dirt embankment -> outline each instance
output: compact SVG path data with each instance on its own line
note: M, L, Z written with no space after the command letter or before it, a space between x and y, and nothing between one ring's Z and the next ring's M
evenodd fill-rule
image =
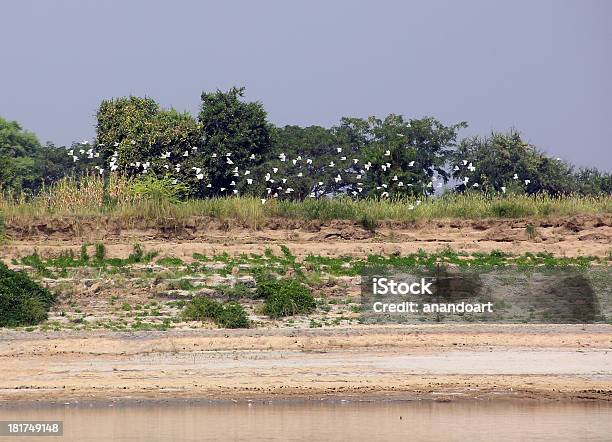
M396 395L441 399L510 397L552 399L612 400L612 326L530 325L423 325L402 327L382 326L361 326L339 329L300 330L261 329L236 331L219 330L119 333L32 333L5 331L0 333L0 364L3 370L0 386L0 401L133 400L192 398L231 399L342 396L376 397Z
M287 244L296 256L312 254L333 256L344 255L362 256L373 253L412 253L419 250L434 251L447 247L457 251L474 252L486 252L497 250L521 254L527 252L547 252L562 256L577 256L581 255L608 256L612 247L612 214L534 220L528 219L449 220L402 222L383 222L373 231L365 229L357 222L338 220L328 222L281 219L268 220L261 229L250 229L237 223L232 226L218 220L207 218L195 218L184 221L168 220L153 226L103 217L87 218L57 218L45 220L33 220L27 223L7 222L6 229L7 243L0 248L0 259L6 259L32 252L35 247L41 252L57 253L63 248L81 244L86 241L104 241L111 256L124 257L131 252L133 242L140 242L166 254L189 259L193 252L208 254L221 253L261 253L269 246Z

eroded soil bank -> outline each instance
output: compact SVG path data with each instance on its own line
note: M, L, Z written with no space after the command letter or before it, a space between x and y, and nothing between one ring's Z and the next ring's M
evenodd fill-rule
M610 253L612 241L612 214L543 219L431 220L409 222L383 222L372 232L355 222L338 220L326 222L282 219L268 220L261 229L250 229L237 222L229 224L209 218L196 218L180 221L170 219L150 227L146 222L126 221L101 217L83 218L60 218L23 221L7 221L5 232L8 241L0 247L0 259L8 259L30 253L36 248L42 253L59 253L65 248L82 244L86 241L104 241L110 256L124 257L128 255L134 242L139 242L164 254L190 259L194 252L212 255L225 252L230 254L249 253L262 253L266 248L281 244L287 244L297 257L312 254L334 256L344 255L363 256L375 253L385 254L394 253L409 254L419 250L434 251L447 247L456 251L473 252L488 252L495 250L520 254L527 252L546 252L561 256L606 256Z

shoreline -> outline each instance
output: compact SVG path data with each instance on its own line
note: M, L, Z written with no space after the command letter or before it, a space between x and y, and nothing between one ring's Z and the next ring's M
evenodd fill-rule
M365 326L320 329L183 330L164 332L55 332L51 333L8 331L0 332L0 363L5 374L0 381L0 408L10 403L63 405L67 402L114 404L160 403L178 401L182 403L316 400L429 400L440 402L463 400L523 400L612 402L612 326L603 324L577 325L443 325Z

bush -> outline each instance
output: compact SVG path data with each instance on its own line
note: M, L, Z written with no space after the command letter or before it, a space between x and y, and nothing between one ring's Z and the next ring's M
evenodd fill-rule
M240 304L233 302L229 302L222 305L222 306L214 320L218 326L226 328L249 328L249 321L245 311Z
M315 310L316 306L315 300L311 293L309 288L303 285L296 280L290 279L282 279L274 280L270 278L258 281L257 291L256 292L257 296L265 299L263 310L264 313L272 318L276 318L298 314L306 314Z
M201 296L193 299L187 303L183 312L183 317L188 320L196 320L200 321L213 320L218 327L230 328L249 328L249 321L245 311L241 305L234 302L230 302L223 304L205 297Z
M34 325L39 323L47 319L47 312L55 300L55 296L45 288L42 287L31 279L27 274L10 270L6 265L0 262L0 327Z

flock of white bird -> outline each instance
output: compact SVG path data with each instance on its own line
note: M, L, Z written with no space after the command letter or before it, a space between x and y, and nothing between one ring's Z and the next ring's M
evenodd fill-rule
M379 167L382 172L392 172L391 150L386 150L383 155L386 159L378 166L369 161L360 165L360 158L350 158L343 152L343 148L337 147L334 151L336 158L318 166L322 168L328 167L338 173L333 178L335 185L333 194L346 194L355 197L372 190L365 187L365 177ZM281 163L285 163L291 171L274 166L262 176L266 186L265 194L261 199L262 204L273 198L279 198L282 194L289 195L296 191L291 185L298 186L298 178L304 178L304 172L291 166L312 166L315 161L311 158L304 158L300 155L291 159L284 153L280 153L277 158ZM241 170L234 163L231 151L221 154L213 153L210 159L215 159L218 167L232 167L231 174L234 179L229 183L229 187L219 187L219 192L229 195L239 195L239 181L250 187L257 180L249 169ZM443 187L444 181L434 174L429 182L405 183L395 173L388 182L373 186L382 198L387 198L396 189L401 192L405 187L425 188L430 193ZM188 158L192 153L186 149L182 154L174 155L169 151L162 153L159 159L166 161L162 166L172 178L172 182L177 185L182 179L173 174L182 172L181 158ZM74 147L67 152L75 163L82 158L92 159L100 157L100 153L95 151L88 141L84 139L78 148ZM95 168L101 176L108 172L116 172L120 167L119 153L115 150L109 160L107 167L96 165ZM139 174L147 174L151 169L151 160L143 162L137 161L122 165L125 168L129 167ZM316 198L330 193L324 181L316 181L310 190L309 197ZM464 168L470 173L476 172L476 167L465 159L453 167L454 173ZM196 180L201 181L206 178L202 167L193 166L188 173L193 175ZM464 176L462 182L465 187L477 188L481 185L477 182L470 183L470 176ZM205 187L214 191L212 183L206 183ZM515 173L512 180L520 182L519 176ZM528 178L521 181L527 186L531 182ZM410 161L407 166L413 168L416 161ZM249 160L256 161L256 156L251 153ZM114 142L113 147L120 147L119 142ZM503 186L501 190L506 194L507 187ZM191 147L192 152L197 151L197 147ZM408 209L414 209L415 205L409 205ZM416 199L416 205L420 204L420 200ZM132 145L137 144L131 140Z

